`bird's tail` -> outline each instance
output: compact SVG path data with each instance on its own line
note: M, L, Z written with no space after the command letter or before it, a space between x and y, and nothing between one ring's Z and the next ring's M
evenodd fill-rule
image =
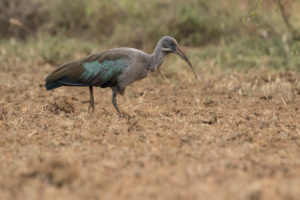
M46 82L45 86L47 90L51 90L59 87L65 85L59 82L56 82L48 83Z
M61 82L61 80L65 78L69 72L70 68L72 65L72 63L67 63L59 67L55 70L49 75L46 77L45 82L46 80L45 86L47 90L51 90L61 86L67 85Z

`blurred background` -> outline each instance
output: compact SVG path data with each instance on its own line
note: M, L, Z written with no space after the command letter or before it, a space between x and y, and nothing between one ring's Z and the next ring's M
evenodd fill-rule
M76 57L75 53L85 55L96 50L122 46L128 46L138 48L151 52L159 39L164 35L169 35L175 37L181 45L189 48L189 53L196 60L203 61L205 66L213 66L223 68L235 68L239 69L260 68L285 69L300 70L300 36L299 32L300 26L300 0L294 0L167 0L142 0L136 1L120 0L0 0L0 44L5 47L5 52L17 53L19 49L33 47L46 63L55 64ZM22 49L18 54L23 54Z

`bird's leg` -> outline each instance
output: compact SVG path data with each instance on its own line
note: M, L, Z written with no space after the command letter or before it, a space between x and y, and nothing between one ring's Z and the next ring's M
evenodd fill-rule
M91 107L92 108L92 112L94 112L95 108L94 102L93 87L94 86L89 86L90 96L90 104L88 110L89 112Z
M114 87L112 89L113 94L112 95L112 102L114 107L118 113L121 118L122 115L117 105L116 94L117 96L117 89L118 88Z

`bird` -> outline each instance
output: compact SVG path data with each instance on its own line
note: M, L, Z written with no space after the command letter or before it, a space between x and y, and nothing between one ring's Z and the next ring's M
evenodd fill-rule
M89 87L90 97L88 109L89 113L91 108L94 113L95 107L93 89L95 87L105 88L110 87L112 90L112 103L119 116L122 116L117 104L117 94L123 95L125 91L126 86L144 78L150 73L153 72L161 66L165 58L169 54L175 54L182 58L190 67L196 79L198 78L191 63L183 51L179 46L178 42L173 37L167 36L163 36L158 42L152 54L148 54L138 49L124 47L111 49L92 54L77 60L65 63L60 66L47 76L45 80L45 86L47 90L52 90L62 86L82 86Z

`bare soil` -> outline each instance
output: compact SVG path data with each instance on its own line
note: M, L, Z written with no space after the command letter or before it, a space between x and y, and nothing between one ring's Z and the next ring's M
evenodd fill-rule
M252 200L265 199L300 199L300 91L299 76L293 73L257 74L230 73L202 74L199 81L194 80L192 74L188 71L179 72L171 77L165 78L164 74L157 73L128 87L124 96L118 96L118 104L125 117L119 118L111 103L111 89L95 89L96 112L92 114L88 112L89 88L77 88L63 87L47 93L43 85L43 79L54 67L47 65L29 68L21 65L3 70L0 75L0 199L6 200L17 199L27 200L38 199L138 199L248 199Z

